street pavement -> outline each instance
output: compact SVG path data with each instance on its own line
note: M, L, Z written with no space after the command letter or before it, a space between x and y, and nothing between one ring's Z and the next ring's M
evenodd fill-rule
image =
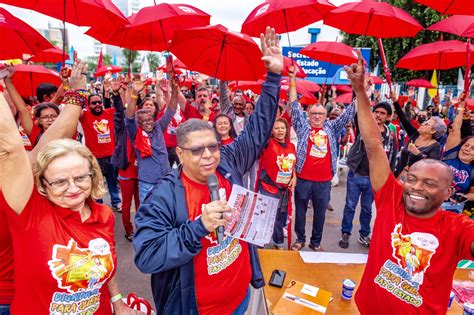
M122 225L120 213L116 213L115 227L116 243L116 248L118 263L118 267L116 276L120 285L121 291L124 296L131 292L135 293L139 296L147 299L152 302L152 296L150 286L150 276L142 273L137 269L134 263L134 252L133 245L124 236L124 231ZM334 211L327 211L322 242L322 246L326 252L363 253L367 253L368 249L357 243L358 233L360 226L358 218L361 209L358 206L355 214L353 232L348 249L342 249L337 245L341 235L340 228L345 201L346 181L346 172L343 172L339 181L339 185L333 188L331 194L331 203L334 207ZM313 214L311 203L307 212L306 233L308 240L311 234L311 230ZM307 246L302 250L307 250L312 251ZM133 209L132 218L135 213ZM373 225L375 214L372 221ZM293 241L296 236L293 235Z

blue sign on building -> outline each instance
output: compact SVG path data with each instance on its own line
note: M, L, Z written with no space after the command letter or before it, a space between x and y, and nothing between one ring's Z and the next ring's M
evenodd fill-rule
M297 64L301 66L305 73L307 77L306 79L313 81L319 84L340 84L341 78L339 78L340 70L344 65L331 64L327 62L314 60L306 56L299 53L302 47L283 47L283 55L290 58L293 54L293 58ZM370 48L362 48L361 51L364 58L369 65L370 62ZM347 84L345 81L343 84Z

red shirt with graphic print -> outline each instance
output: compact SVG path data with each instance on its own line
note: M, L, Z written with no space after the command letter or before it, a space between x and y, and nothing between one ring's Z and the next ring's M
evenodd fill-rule
M251 276L250 258L247 243L227 236L225 236L221 244L217 244L216 238L213 232L201 239L202 249L194 258L194 277L197 302L199 314L231 314L240 304L243 300L249 287ZM210 202L210 193L207 185L194 182L183 173L181 175L186 195L186 200L190 220L195 220L202 212L202 205ZM230 196L232 188L231 184L222 175L217 172L218 182L220 187L225 189L226 199Z
M181 111L177 111L168 125L166 129L163 134L166 147L169 148L174 148L177 146L176 131L179 125L185 122L186 120L183 112ZM162 111L158 112L157 119L159 119L163 116L166 109L166 105Z
M375 202L377 211L367 264L360 284L355 296L356 303L361 314L446 314L454 274L458 261L462 259L473 259L471 252L471 245L474 240L474 221L468 217L439 209L431 218L417 218L407 213L402 197L403 189L401 184L391 173L385 184L375 195Z
M39 194L34 186L31 197L20 215L16 214L8 205L4 205L11 230L14 250L15 285L15 294L11 307L12 314L63 314L80 313L108 315L112 314L109 291L107 285L108 281L113 277L117 265L115 253L114 230L114 215L110 208L88 199L87 203L91 209L91 215L86 221L82 222L79 212L57 206Z
M281 187L287 187L291 179L296 162L296 150L294 144L287 140L285 144L280 143L273 138L271 138L260 159L260 167L261 171L265 171L269 178L276 184ZM267 191L273 194L278 194L278 188L272 185L270 185L262 181L260 185Z
M184 113L186 119L196 118L197 119L205 120L211 122L213 122L215 118L215 116L214 112L211 111L207 119L201 114L199 112L190 102L187 102L186 105Z
M297 176L301 178L310 181L320 182L329 181L332 179L331 156L330 145L328 137L322 128L312 128L309 136L305 162L301 171Z
M83 112L83 114L80 119L81 124L83 128L85 139L85 144L96 158L100 158L112 156L115 148L114 122L113 121L115 110L114 108L104 109L101 115L97 116L93 114L88 110Z

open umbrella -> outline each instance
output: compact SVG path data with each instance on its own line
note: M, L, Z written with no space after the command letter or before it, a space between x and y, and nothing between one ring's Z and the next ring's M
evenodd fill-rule
M242 25L241 32L249 35L253 37L259 37L261 33L265 33L267 25L274 28L277 33L286 33L297 30L322 19L322 17L335 6L326 0L268 0L257 6L248 16Z
M379 85L377 84L383 84L384 82L385 81L381 78L377 76L373 76L371 75L372 80L373 84Z
M246 90L250 90L254 93L256 94L260 94L262 89L262 84L264 81L260 79L261 80L253 81L238 81L230 82L228 86L233 91L238 90L236 89Z
M123 68L118 66L112 65L106 65L108 66L103 66L98 69L94 74L95 77L98 77L105 76L108 72L113 73L118 73L122 71L123 69Z
M225 81L240 80L257 80L263 76L266 71L262 58L262 54L256 43L247 35L231 31L219 24L214 26L201 27L185 30L178 30L174 32L173 38L170 47L170 51L188 66L189 70L194 70Z
M300 97L299 102L303 104L313 104L318 102L317 98L315 97L314 92L318 92L320 89L319 85L313 82L305 80L296 80L296 90ZM281 87L280 98L284 99L288 99L289 88L290 88L288 79L285 78L281 80Z
M409 81L405 84L408 86L418 87L431 88L435 88L437 87L432 85L430 81L423 79L414 79Z
M351 92L347 93L345 93L340 95L335 98L335 101L336 103L351 104L353 99L353 93Z
M56 47L52 47L54 48L47 49L37 53L29 59L29 61L36 62L48 62L55 63L60 62L63 60L63 56L64 52L62 49Z
M45 49L53 48L52 44L47 41L44 37L33 28L21 20L12 15L5 8L0 8L0 36L2 43L0 46L0 60L11 59L21 59L24 53L25 54L33 55L42 51Z
M391 89L391 79L384 52L382 38L413 37L424 28L409 14L401 9L384 2L363 1L361 2L352 2L344 4L331 11L324 18L324 23L337 28L350 34L354 34L377 37L380 51L380 56L382 61L387 82Z
M296 71L296 77L300 78L304 78L307 76L306 75L302 67L291 58L284 56L283 57L283 63L282 76L288 76L288 73L287 69L292 65L295 67Z
M12 80L13 83L21 96L28 97L36 95L36 89L39 84L44 83L51 83L59 86L62 82L58 73L43 66L39 65L30 65L20 64L14 66L16 72Z
M172 62L173 66L173 68L178 69L187 69L186 65L181 61L177 58L173 58ZM161 70L166 71L166 65L164 65L162 66L157 68L157 70Z
M421 45L411 50L399 60L396 66L398 68L403 68L413 70L431 70L435 69L440 70L445 70L458 67L465 65L466 51L466 43L456 40L450 40L448 41L438 41L431 43ZM471 46L471 58L474 57L474 53L472 51L472 44Z
M465 14L474 15L474 3L470 0L414 0L419 3L420 3L440 12L445 15L450 14Z
M353 48L343 43L337 42L322 41L307 45L307 46L300 50L300 53L309 57L316 60L323 61L333 64L345 65L349 65L357 62L358 58L356 53Z
M114 45L134 50L138 50L159 51L168 50L168 42L172 37L173 33L177 30L210 25L210 15L190 5L161 3L157 5L145 7L129 18L129 24L120 28L114 28L105 34L95 28L91 28L86 34L91 36L103 43Z
M352 92L352 87L348 85L337 85L336 88L337 91L343 93L347 93Z

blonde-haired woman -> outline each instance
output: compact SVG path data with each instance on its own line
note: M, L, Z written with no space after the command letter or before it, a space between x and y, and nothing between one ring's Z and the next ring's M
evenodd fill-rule
M15 267L15 294L11 307L12 314L35 314L60 313L77 314L81 313L112 314L111 301L116 315L131 312L122 302L114 276L117 266L115 253L114 230L114 219L112 211L109 207L95 203L93 199L101 196L104 192L102 176L97 162L88 149L73 140L56 140L45 145L38 153L33 172L11 113L2 94L0 92L0 185L3 195L1 207L5 209L13 243ZM83 91L69 91L65 96L66 109L64 115L78 115L86 99Z

